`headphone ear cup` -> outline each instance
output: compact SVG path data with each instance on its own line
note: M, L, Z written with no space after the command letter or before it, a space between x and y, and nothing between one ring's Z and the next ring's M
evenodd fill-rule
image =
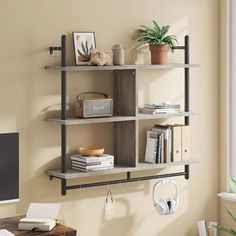
M156 207L156 209L159 213L160 214L162 215L169 214L169 209L168 205L166 201L162 199L161 199L157 202Z
M168 199L166 200L168 201L166 201L169 208L169 212L170 214L175 213L177 207L176 206L176 201L170 198Z

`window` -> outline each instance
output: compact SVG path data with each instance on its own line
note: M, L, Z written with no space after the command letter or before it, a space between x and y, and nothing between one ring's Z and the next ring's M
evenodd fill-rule
M236 44L233 42L236 42L236 1L234 0L229 0L229 12L228 10L229 18L229 37L228 41L229 45L229 54L228 52L229 62L228 68L229 76L229 153L228 174L233 177L236 178Z

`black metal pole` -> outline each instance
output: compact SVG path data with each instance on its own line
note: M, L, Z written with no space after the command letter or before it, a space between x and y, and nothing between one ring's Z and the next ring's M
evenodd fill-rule
M190 173L189 172L189 165L185 165L185 171L186 175L185 173L185 179L188 180L189 178Z
M184 108L185 112L189 112L189 67L187 67L185 68L184 77L185 77L184 86L185 101ZM187 34L185 37L185 53L184 62L186 65L189 64L189 37ZM189 116L187 117L185 117L185 125L189 125L190 121L189 120Z
M154 179L167 178L181 176L185 176L185 179L187 174L186 172L176 172L178 173L174 173L159 175L149 176L141 177L131 178L116 180L102 182L92 183L77 185L71 185L66 187L67 189L68 190L77 189L93 187L102 186L118 184L123 183L135 182L149 180ZM129 171L128 173L130 173Z
M184 74L185 80L184 82L185 86L184 91L185 89L185 102L184 109L185 107L185 112L189 112L189 108L190 104L189 99L189 67L186 67L185 70ZM189 37L187 34L185 37L185 56L184 61L186 65L190 63L189 56ZM189 180L189 165L185 165L185 174L186 172L185 179ZM186 118L185 116L185 125L189 125L190 123L190 119L188 115Z
M61 118L62 120L66 120L67 116L66 111L66 99L67 93L66 95L67 89L67 72L63 70L61 72ZM61 127L61 171L62 173L66 173L67 169L66 162L66 158L67 134L67 130L66 125L62 124ZM61 37L61 66L64 67L66 66L66 37L67 36L63 35ZM63 179L61 181L61 187L62 195L65 195L66 193L66 181L67 180Z

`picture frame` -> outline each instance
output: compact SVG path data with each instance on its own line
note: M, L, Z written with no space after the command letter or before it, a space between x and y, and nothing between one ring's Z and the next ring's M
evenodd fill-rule
M91 57L90 54L90 50L94 48L96 48L95 33L93 32L72 32L73 41L74 49L75 65L77 66L84 65L88 65Z

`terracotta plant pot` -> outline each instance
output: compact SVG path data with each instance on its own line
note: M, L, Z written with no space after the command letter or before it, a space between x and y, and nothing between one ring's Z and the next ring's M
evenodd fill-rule
M165 44L163 45L149 45L149 48L151 52L151 64L167 64L167 58L169 49L169 45Z

